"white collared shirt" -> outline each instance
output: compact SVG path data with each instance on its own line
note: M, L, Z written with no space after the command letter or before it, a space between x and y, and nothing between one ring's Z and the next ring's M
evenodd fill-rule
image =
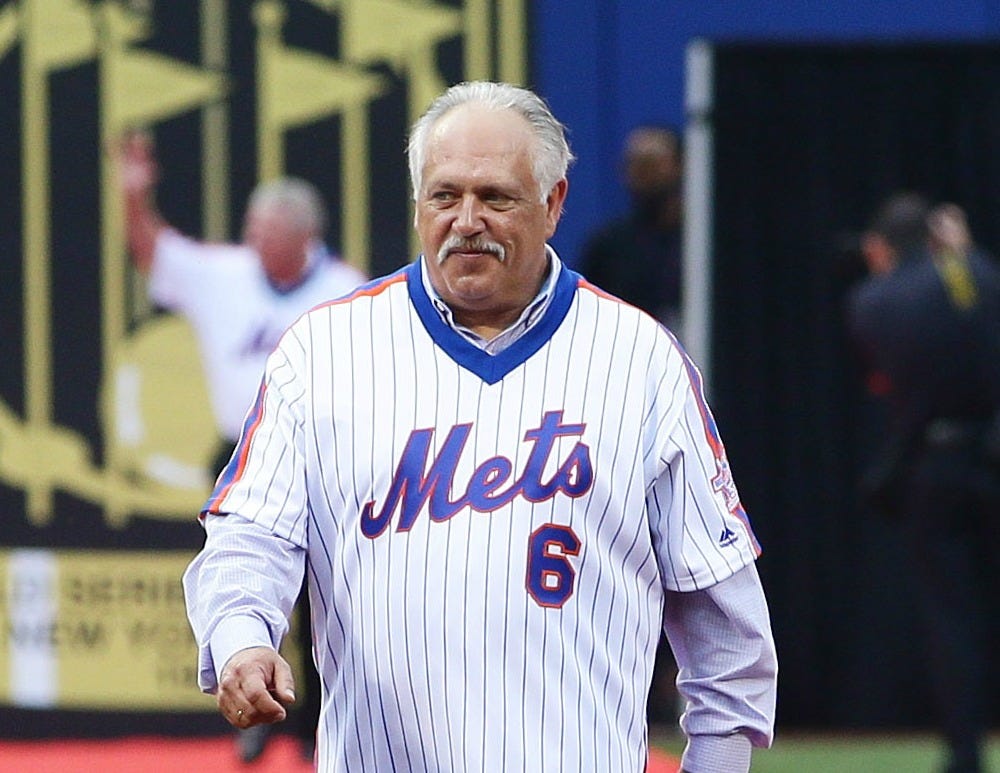
M542 318L552 299L555 285L562 268L561 262L552 248L546 245L546 253L550 269L548 275L536 297L529 303L515 322L502 332L491 339L487 340L470 329L459 324L455 321L453 312L431 283L425 264L426 256L421 257L421 278L424 288L434 307L446 324L470 342L491 355L495 355L503 351L527 332Z

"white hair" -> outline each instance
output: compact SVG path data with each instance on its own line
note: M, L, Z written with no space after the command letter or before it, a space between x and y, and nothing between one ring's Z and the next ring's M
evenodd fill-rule
M247 211L273 210L278 209L289 218L289 223L316 238L321 239L325 233L327 222L324 202L317 188L306 180L295 177L284 177L258 184L252 193L248 202Z
M455 108L472 102L495 110L514 110L530 124L536 142L531 151L533 174L539 186L540 201L544 203L552 189L565 175L574 158L566 138L566 128L554 116L544 100L530 90L506 83L476 81L460 83L451 87L433 101L428 109L414 124L411 130L407 149L410 175L414 201L419 196L428 142L431 130L438 120Z

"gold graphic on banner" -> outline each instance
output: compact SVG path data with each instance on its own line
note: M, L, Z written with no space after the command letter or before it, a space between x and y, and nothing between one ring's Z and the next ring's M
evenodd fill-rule
M284 143L289 130L334 118L340 123L340 251L350 261L367 269L371 230L369 137L371 104L397 88L412 120L447 83L438 67L438 47L446 41L462 40L464 77L523 81L526 63L523 0L468 0L462 4L415 0L260 0L253 4L199 0L200 39L190 47L200 61L185 61L151 49L154 4L108 0L21 0L0 7L0 57L20 56L21 170L24 362L23 416L0 399L0 482L24 491L28 521L40 526L52 520L56 490L102 507L108 525L123 526L136 514L167 520L188 520L203 503L211 485L210 463L217 441L195 340L187 324L175 316L151 315L144 301L145 287L128 260L121 203L112 156L101 153L99 242L100 253L101 387L95 410L100 417L100 440L56 423L53 410L53 363L65 342L54 340L52 322L53 258L52 254L51 79L59 71L90 65L96 72L99 140L104 148L129 127L150 127L191 112L201 115L203 213L206 235L221 240L228 232L230 53L227 46L228 24L244 13L255 27L258 179L285 174ZM329 43L339 56L286 44L288 9L305 2L337 22L341 40ZM387 68L406 83L402 90L385 73Z
M434 97L446 87L436 68L435 47L439 42L457 36L462 30L461 13L432 3L412 3L399 0L341 0L342 44L347 58L367 64L386 63L408 80L408 117L411 124ZM416 233L410 232L410 252L415 254L420 249Z
M96 40L91 11L86 4L69 0L29 0L22 3L19 24L21 34L22 152L22 196L24 256L25 402L28 424L43 438L59 433L52 425L52 359L50 286L51 282L50 227L50 166L46 139L49 135L49 75L91 58L96 54ZM40 471L26 486L28 516L36 523L44 523L51 515L53 503L49 476Z
M130 46L146 28L144 22L108 0L100 6L101 51L99 70L102 147L107 147L128 128L149 125L220 100L226 86L221 75L154 52ZM104 353L103 391L116 399L123 375L116 363L135 351L143 351L143 340L151 334L149 325L141 325L132 337L126 334L133 313L126 305L129 268L115 167L106 154L102 164L102 349ZM166 501L176 510L196 511L201 505L207 474L192 485L169 485L178 479L151 474L149 460L137 453L141 444L129 443L121 425L107 420L121 413L104 410L107 465L110 474L128 485L109 487L103 502L108 523L121 525L135 508L132 498L139 491ZM205 397L196 390L197 379L184 379L170 396L186 402L164 404L159 410L199 411L199 403L186 401ZM201 460L190 459L191 448L183 443L170 445L165 455L177 467L208 462L210 452ZM156 370L156 362L140 361L135 364L149 389L156 385L148 376ZM167 349L180 357L177 366L184 362L182 348L195 342L176 338L177 343Z
M0 549L0 663L6 655L8 668L0 668L0 698L9 697L14 704L40 709L63 708L126 711L158 710L203 712L212 711L215 699L196 690L198 655L186 616L180 576L193 556L192 551L56 550Z
M347 260L365 270L369 249L368 168L367 138L368 134L367 105L385 92L388 86L385 79L352 64L345 64L313 52L294 49L283 45L280 34L285 15L283 4L273 0L264 0L255 5L255 19L258 31L258 178L264 180L279 176L284 171L283 136L288 129L314 122L329 115L341 115L343 123L341 157L344 167L342 175L343 229L341 252Z
M0 10L0 58L1 60L17 39L19 21L17 8L13 5L9 5Z

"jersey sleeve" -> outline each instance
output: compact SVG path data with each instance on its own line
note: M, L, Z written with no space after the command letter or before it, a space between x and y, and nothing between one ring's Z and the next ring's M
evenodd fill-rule
M156 242L148 283L149 298L157 305L173 310L181 309L189 295L188 286L198 272L201 259L199 253L202 245L171 229L161 232Z
M718 429L704 395L700 372L676 341L671 339L653 400L651 439L656 455L655 475L645 497L663 585L669 591L692 591L715 585L754 561L761 551L740 499Z
M157 239L148 284L148 293L151 300L161 307L176 311L185 311L213 302L212 294L222 287L231 290L232 272L227 264L251 262L256 260L246 246L237 244L207 243L198 241L169 228L162 232Z
M304 367L304 358L292 329L284 336L281 343L268 359L264 375L255 400L246 416L238 443L229 462L221 473L202 512L221 515L235 513L268 529L289 542L305 548L308 504L302 410L305 393L300 367Z
M304 569L304 551L261 527L234 515L223 517L207 516L204 522L206 537L204 546L183 574L183 585L188 615L198 647L198 683L203 691L213 693L217 691L221 669L235 652L250 646L269 646L277 650L288 629L288 620L300 587Z

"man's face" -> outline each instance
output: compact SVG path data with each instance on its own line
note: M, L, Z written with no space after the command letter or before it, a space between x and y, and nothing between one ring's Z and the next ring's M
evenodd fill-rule
M531 153L535 139L527 122L513 110L495 111L471 103L454 109L437 121L429 136L422 182L416 201L415 222L432 284L463 325L502 329L511 323L538 291L548 268L544 245L556 229L566 191L566 180L559 181L543 203L532 168Z
M638 128L629 135L624 156L625 182L631 196L634 212L642 222L667 226L676 224L681 216L680 199L682 176L682 165L677 146L671 137L661 130L653 128Z
M683 170L678 150L674 142L661 131L654 129L636 129L629 136L625 152L625 176L628 189L635 197L640 198L661 194L665 192L675 193L679 190Z
M310 236L305 230L293 222L289 215L279 207L260 206L250 209L247 213L244 227L244 242L258 254L265 272L274 283L281 284L293 283L298 280L305 266Z
M861 251L869 272L874 275L882 275L890 273L897 263L895 251L886 239L880 234L870 231L863 234L861 238Z

